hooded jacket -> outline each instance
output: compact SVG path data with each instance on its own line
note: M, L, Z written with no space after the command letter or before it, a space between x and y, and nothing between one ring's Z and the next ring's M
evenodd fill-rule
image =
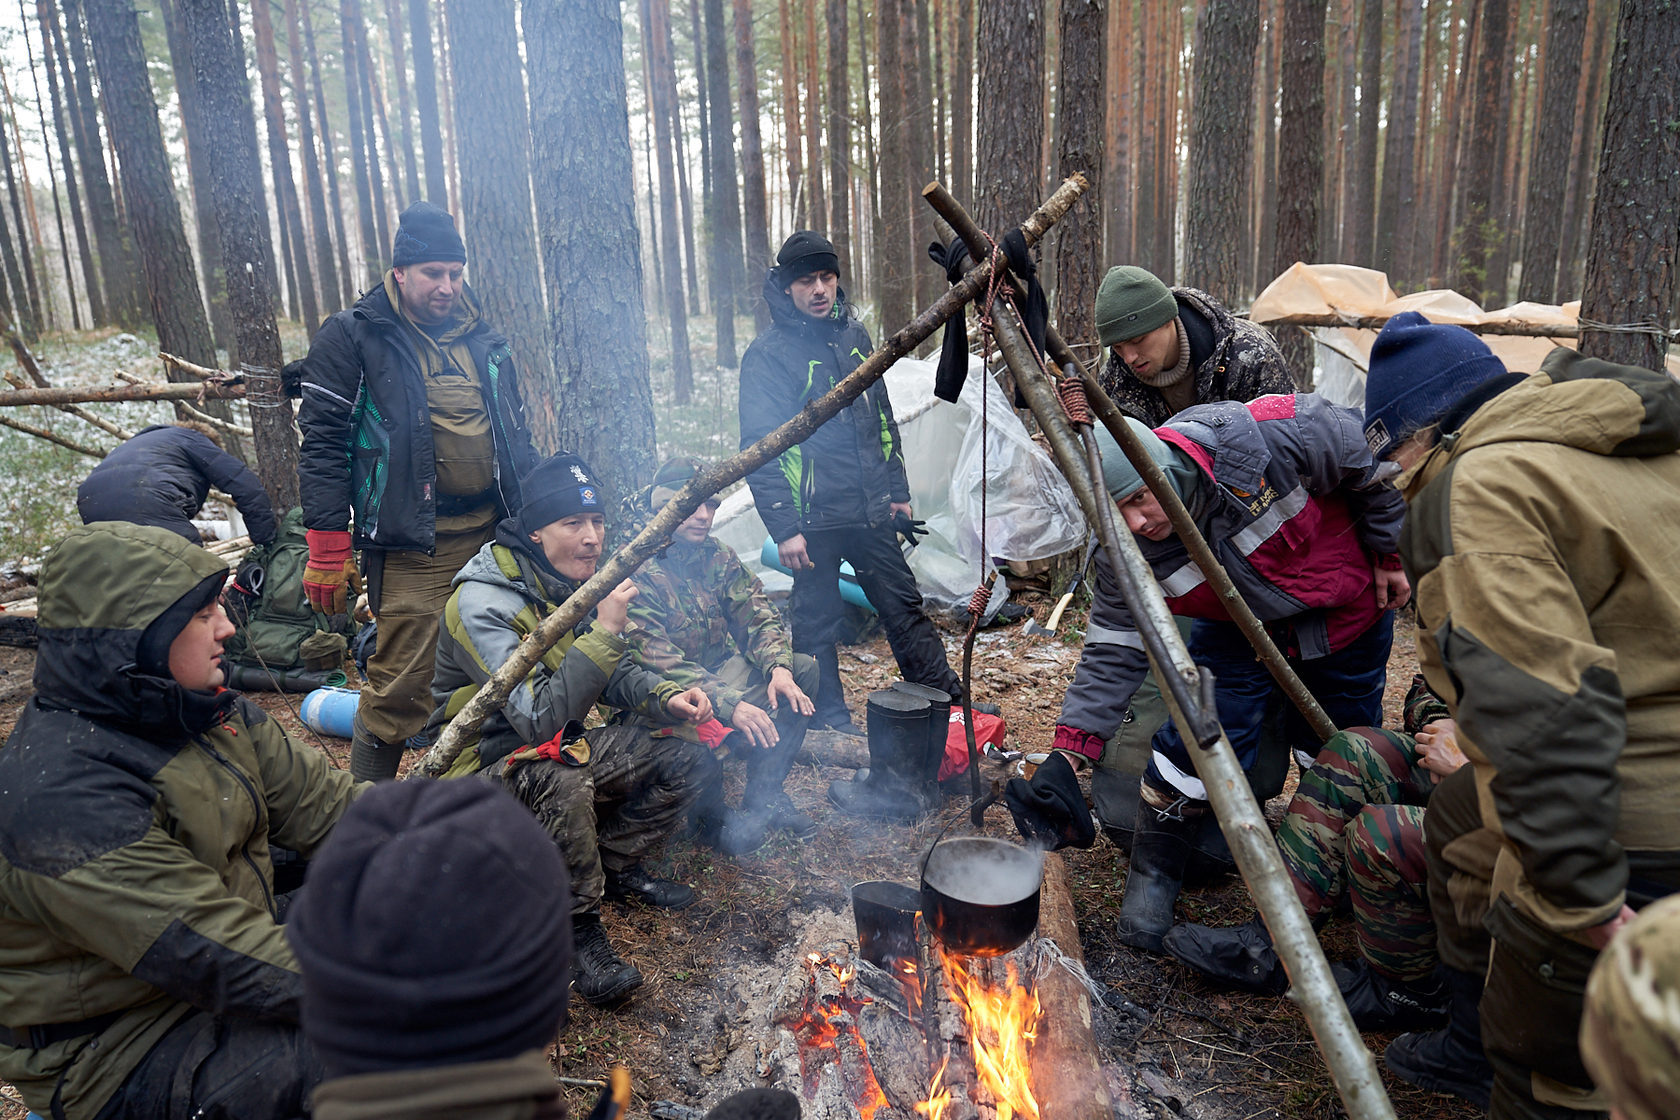
M0 1021L14 1033L53 1026L65 1037L38 1047L0 1041L0 1076L18 1087L33 1110L47 1116L55 1100L69 1117L94 1116L169 1027L196 1008L221 1015L296 1023L302 980L276 917L269 844L312 853L356 794L355 782L316 751L299 748L258 708L231 691L197 692L143 672L135 665L141 636L150 623L206 580L226 571L222 560L162 529L101 522L72 531L49 561L59 575L43 584L34 695L0 754Z
M418 346L383 285L366 292L351 309L333 314L320 328L299 367L302 395L298 416L302 437L299 466L300 498L307 529L343 531L355 526L355 547L432 552L438 515L437 471L428 398ZM495 446L494 485L502 516L520 509L519 480L536 464L509 342L477 316L475 298L464 288L462 298L475 321L463 339L476 364Z
M899 435L884 381L878 381L801 443L747 476L756 507L772 538L780 543L806 530L857 528L882 524L891 519L890 504L911 501ZM821 397L861 364L873 347L867 332L854 317L841 291L828 318L818 320L799 311L771 272L762 293L771 310L773 325L750 344L742 359L740 386L740 448L745 449L793 417L807 404Z
M1172 290L1191 350L1195 403L1202 404L1223 401L1247 402L1266 395L1295 393L1296 386L1276 341L1263 327L1244 319L1238 319L1209 294L1193 288L1175 286ZM1100 375L1101 385L1121 410L1154 428L1166 423L1175 412L1161 391L1140 381L1119 358L1111 353Z
M1249 607L1281 637L1280 643L1305 659L1327 656L1351 643L1379 618L1373 569L1378 563L1399 567L1397 552L1404 505L1399 493L1378 481L1357 410L1335 406L1315 394L1265 396L1249 403L1227 402L1192 407L1155 433L1194 461L1200 472L1193 510L1203 535ZM1096 588L1080 663L1065 698L1058 723L1108 739L1117 729L1148 666L1144 643L1105 557L1098 555ZM1160 542L1137 539L1174 615L1230 620L1213 589L1175 534Z
M566 1120L567 1111L545 1051L535 1050L511 1059L357 1075L324 1081L315 1091L312 1102L313 1120Z
M498 524L496 536L457 573L439 636L432 687L435 709L428 728L435 734L468 702L529 634L579 587L539 560L513 517ZM550 649L499 709L484 721L475 744L467 747L449 773L453 775L487 767L526 747L547 743L584 720L598 701L656 722L666 722L665 703L684 688L633 664L627 639L594 623L593 613Z
M83 522L120 520L166 528L197 544L200 536L190 520L201 509L212 485L231 495L246 524L253 544L272 542L278 529L275 512L259 478L248 467L201 432L173 425L152 425L117 446L78 486L77 507Z
M1567 933L1605 922L1620 910L1632 859L1680 869L1680 589L1676 576L1680 513L1680 386L1665 374L1598 361L1559 347L1535 374L1482 405L1398 480L1410 505L1401 551L1417 592L1419 657L1429 684L1454 710L1461 745L1475 767L1485 822L1504 837L1493 888L1550 929Z

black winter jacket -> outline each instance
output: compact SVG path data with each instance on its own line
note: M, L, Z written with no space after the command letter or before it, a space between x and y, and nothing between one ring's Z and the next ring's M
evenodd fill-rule
M212 485L232 497L248 528L253 543L271 542L278 530L274 511L260 480L249 468L200 432L172 425L155 425L142 430L115 448L78 487L77 508L84 524L96 521L122 521L165 528L197 544L202 539L190 520L202 506Z
M334 314L322 325L300 365L302 396L298 417L302 433L299 474L304 526L308 529L342 531L354 526L356 547L432 552L438 513L432 427L422 365L413 340L382 285L365 293L351 309ZM519 481L537 463L525 419L517 375L507 339L482 322L464 337L478 367L495 443L495 483L503 517L520 509Z
M891 519L890 504L911 501L900 440L884 381L877 382L807 439L748 477L758 512L774 540L781 542L803 531L854 528L881 524ZM740 386L740 447L746 448L789 420L858 367L873 348L867 332L852 315L841 291L829 319L817 320L799 311L771 276L762 290L773 316L773 326L754 340L742 358Z

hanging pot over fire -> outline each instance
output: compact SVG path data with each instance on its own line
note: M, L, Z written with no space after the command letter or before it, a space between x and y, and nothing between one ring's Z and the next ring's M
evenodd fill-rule
M956 837L937 840L923 861L920 892L923 915L935 937L952 953L971 956L994 956L1012 951L1026 941L1037 927L1044 858L1042 852L1005 840L987 837Z

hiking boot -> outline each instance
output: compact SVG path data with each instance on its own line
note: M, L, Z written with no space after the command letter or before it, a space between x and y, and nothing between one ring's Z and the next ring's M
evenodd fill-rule
M1390 979L1375 970L1364 957L1349 961L1332 963L1331 971L1357 1028L1362 1031L1395 1032L1436 1027L1445 1022L1447 1011L1447 993L1439 979L1409 982Z
M1165 951L1209 980L1242 990L1262 994L1280 994L1288 988L1287 974L1261 919L1257 916L1237 927L1215 928L1193 924L1175 925L1161 940Z
M1404 1081L1428 1091L1461 1097L1486 1110L1490 1104L1494 1073L1482 1050L1478 1008L1482 987L1482 977L1443 966L1438 971L1447 995L1447 1026L1427 1033L1416 1032L1399 1035L1387 1048L1383 1060L1391 1072Z
M767 829L787 832L797 839L808 839L819 831L817 821L797 808L785 791L778 790L757 806L756 813L763 817Z
M617 901L632 901L667 909L681 909L691 904L696 896L688 885L651 876L639 864L620 872L605 870L605 897Z
M1174 905L1181 888L1192 841L1201 825L1201 812L1184 813L1185 799L1177 797L1166 810L1158 810L1142 799L1136 814L1134 835L1118 928L1120 942L1153 953L1162 953L1163 937L1172 927Z
M360 781L390 780L396 778L402 760L403 746L388 744L370 734L358 714L353 721L349 769L352 777Z
M573 986L583 999L593 1005L601 1006L621 1000L643 983L643 976L634 966L620 958L608 941L598 915L577 916L573 921Z

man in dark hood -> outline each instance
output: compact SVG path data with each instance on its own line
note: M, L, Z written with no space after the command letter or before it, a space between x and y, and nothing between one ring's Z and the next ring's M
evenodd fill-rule
M228 572L223 561L164 528L101 521L75 530L51 552L42 572L35 693L0 754L0 945L0 1076L18 1088L32 1111L70 1118L299 1116L322 1071L297 1029L302 978L279 925L269 844L311 854L350 804L357 785L319 753L298 747L260 709L222 687L221 644L234 630L216 600Z
M566 858L573 890L572 935L576 950L574 984L585 1000L601 1005L627 997L643 981L640 972L617 956L601 928L600 907L604 897L670 908L687 906L695 895L687 885L654 877L643 868L642 859L679 827L705 788L716 782L718 763L694 736L692 727L711 718L711 703L702 689L663 679L632 662L626 628L636 585L627 579L570 633L563 635L493 714L449 771L450 777L482 772L500 782L535 814ZM461 569L445 609L431 688L435 707L429 729L440 732L534 629L597 571L605 533L600 486L576 455L560 454L546 460L521 482L526 499L519 513L499 523L494 539ZM607 726L583 726L598 704L611 711Z
M917 585L900 549L898 531L912 516L901 441L884 381L879 381L800 444L748 476L757 510L777 545L782 564L795 574L791 606L794 649L817 659L820 674L813 725L854 732L837 669L836 631L844 611L837 580L842 559L850 562L866 595L877 610L904 679L961 697L962 684L947 662L943 644L925 612ZM740 446L745 449L822 396L861 365L873 347L866 329L853 317L839 283L838 259L832 244L814 232L800 230L784 243L762 289L774 322L747 350L741 363ZM873 811L851 794L863 792L861 783L847 783L835 803L845 812Z

